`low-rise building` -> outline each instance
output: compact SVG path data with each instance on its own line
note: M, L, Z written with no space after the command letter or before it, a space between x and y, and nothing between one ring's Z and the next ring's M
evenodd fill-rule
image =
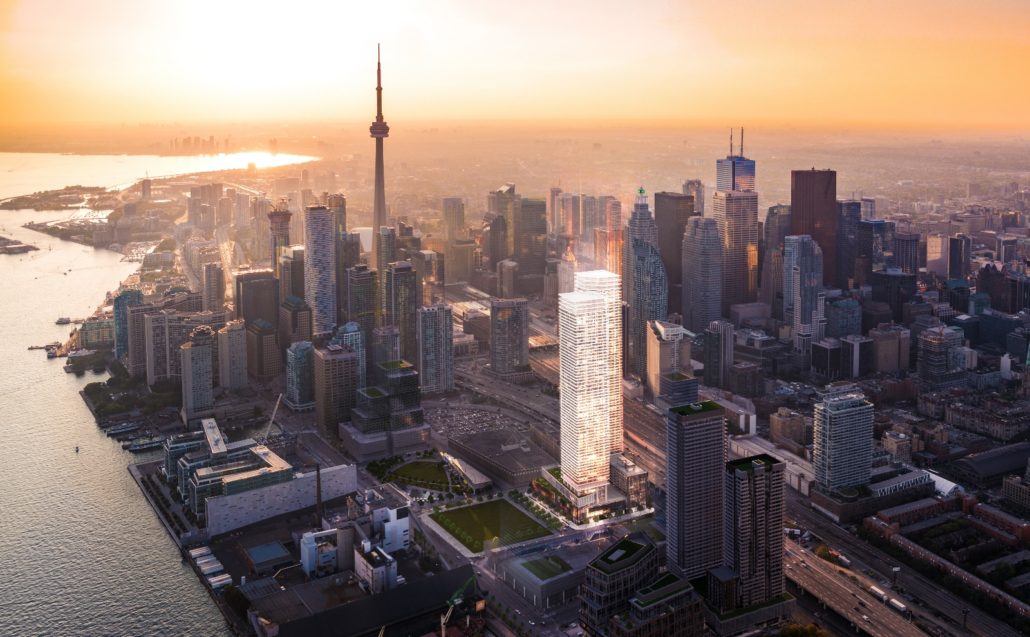
M653 542L644 534L638 533L623 538L611 545L586 567L580 593L581 600L580 620L588 635L595 637L609 635L609 623L612 617L628 610L630 598L656 576L659 565L659 553Z

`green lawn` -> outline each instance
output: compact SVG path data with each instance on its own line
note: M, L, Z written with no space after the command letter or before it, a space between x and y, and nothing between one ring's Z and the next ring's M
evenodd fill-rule
M562 559L556 556L550 556L536 559L524 563L523 566L531 573L541 581L549 579L555 576L572 570L572 567Z
M503 498L469 506L431 514L432 519L470 550L477 553L483 550L484 542L497 537L502 546L546 536L551 532Z
M443 485L447 485L447 476L444 468L436 461L415 461L403 465L392 470L391 472L400 482L420 482L439 483Z

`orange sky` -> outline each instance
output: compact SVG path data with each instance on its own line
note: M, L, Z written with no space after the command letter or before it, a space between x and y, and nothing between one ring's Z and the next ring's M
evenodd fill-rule
M366 120L373 114L375 42L383 42L387 121L452 119L661 120L692 124L897 127L1030 131L1030 0L838 0L562 1L378 1L92 0L0 0L0 120L11 125L189 121L304 120Z

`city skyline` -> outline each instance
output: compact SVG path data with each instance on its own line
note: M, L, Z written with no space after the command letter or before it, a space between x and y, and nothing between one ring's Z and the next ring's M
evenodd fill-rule
M429 13L411 2L396 2L387 10L396 20L365 31L379 10L303 2L287 11L277 6L221 4L203 8L203 25L191 19L199 7L187 2L157 7L115 0L98 5L6 1L0 5L0 90L11 97L0 111L8 127L125 122L361 120L368 111L366 53L381 42L393 83L391 108L397 120L513 120L561 122L634 121L712 125L744 120L762 126L1007 130L1025 133L1030 127L1024 104L1030 88L1007 80L1023 71L1021 61L1030 57L1027 5L1011 0L992 0L976 7L919 0L901 5L879 1L858 7L842 2L820 3L798 0L773 7L755 3L654 3L645 10L611 3L598 12L579 2L560 6L544 21L537 2L511 9L488 3L449 2ZM321 24L345 24L342 37L307 38L304 47L275 46L277 42ZM631 47L626 24L648 33L650 47ZM634 83L635 91L608 91L605 101L594 100L590 87L612 87ZM606 57L590 54L599 36L616 46ZM295 98L320 84L323 99L306 103ZM539 46L518 46L530 32ZM185 84L195 99L176 99ZM653 96L643 104L634 96L642 92ZM579 23L581 34L563 27Z

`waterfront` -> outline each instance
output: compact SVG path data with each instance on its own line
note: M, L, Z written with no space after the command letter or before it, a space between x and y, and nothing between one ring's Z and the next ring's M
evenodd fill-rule
M99 431L77 392L87 383L107 377L89 372L80 377L62 372L62 360L47 360L44 353L27 347L66 338L70 326L55 326L57 316L80 318L88 314L137 264L122 262L119 254L52 238L21 227L25 222L66 219L70 212L1 211L0 234L39 246L39 251L21 255L0 255L0 271L7 300L0 307L4 338L0 342L0 403L5 417L0 432L0 556L0 632L4 635L227 635L224 620L191 569L180 561L180 556L127 471L127 464L156 454L135 457ZM83 165L68 171L72 156L65 156L48 174L39 167L22 176L5 162L11 154L1 154L0 198L76 183L108 185L131 180L135 167L103 176L107 156L83 157ZM194 158L193 170L204 170L203 158Z

